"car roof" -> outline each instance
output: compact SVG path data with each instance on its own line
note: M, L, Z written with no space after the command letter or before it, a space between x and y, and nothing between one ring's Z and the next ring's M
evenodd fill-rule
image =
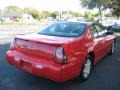
M81 23L86 24L90 24L90 22L86 21L58 21L54 23Z

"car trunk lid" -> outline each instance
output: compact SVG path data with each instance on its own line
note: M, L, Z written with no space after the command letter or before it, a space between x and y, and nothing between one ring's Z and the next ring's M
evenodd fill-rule
M33 34L28 34L30 35L24 35L16 36L15 40L15 44L14 49L15 50L21 53L34 58L38 58L42 59L53 60L55 57L54 58L56 49L58 46L61 46L66 43L70 41L71 40L73 40L73 38L65 38L61 37L49 36Z

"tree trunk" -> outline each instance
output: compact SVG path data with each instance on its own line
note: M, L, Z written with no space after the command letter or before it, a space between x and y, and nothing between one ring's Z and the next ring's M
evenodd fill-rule
M99 13L102 20L102 11L100 6L98 7L99 9Z
M117 15L117 21L119 19L119 15Z

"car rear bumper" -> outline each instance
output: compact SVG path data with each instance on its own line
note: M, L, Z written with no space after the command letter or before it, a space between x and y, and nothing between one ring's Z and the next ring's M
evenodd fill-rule
M57 82L62 82L70 79L74 77L79 75L80 70L76 70L78 69L74 70L71 68L74 66L68 65L61 65L55 64L53 61L52 63L48 62L41 62L44 60L40 61L42 60L39 60L39 63L35 62L31 62L35 60L30 60L33 58L27 58L23 56L22 57L23 58L19 58L22 56L18 56L18 54L15 54L17 53L11 51L7 51L6 56L7 60L9 63L10 64L14 65L19 68L34 75L44 77Z

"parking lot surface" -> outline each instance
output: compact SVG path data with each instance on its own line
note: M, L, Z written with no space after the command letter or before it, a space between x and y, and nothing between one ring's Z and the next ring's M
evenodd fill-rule
M6 62L5 54L6 52L9 48L10 42L13 37L18 34L30 33L38 30L41 26L39 25L28 25L24 26L0 26L0 90L120 90L120 36L118 33L117 36L117 42L115 48L115 54L110 56L110 55L107 56L103 58L101 62L96 65L89 79L85 82L81 82L76 79L70 80L66 82L62 83L57 83L47 79L40 77L34 76L15 67L16 66L9 65L7 61Z

